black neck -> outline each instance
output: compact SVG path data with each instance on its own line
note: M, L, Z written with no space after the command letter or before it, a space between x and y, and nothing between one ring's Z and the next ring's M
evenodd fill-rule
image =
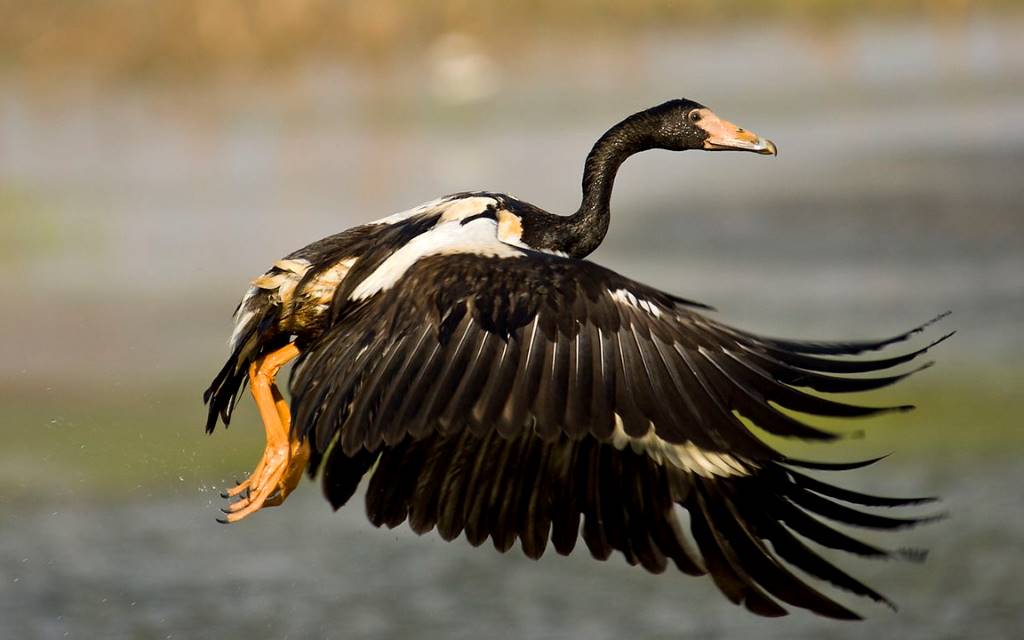
M610 200L615 178L620 166L629 156L652 147L649 136L645 132L642 114L636 114L611 128L597 141L586 159L582 187L583 195L580 207L574 214L565 219L564 238L567 253L576 258L582 258L594 251L603 240L608 230L610 218Z

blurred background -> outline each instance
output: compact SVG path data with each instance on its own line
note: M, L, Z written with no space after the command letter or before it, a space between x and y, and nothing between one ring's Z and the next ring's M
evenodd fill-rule
M333 0L107 0L0 2L0 434L0 638L406 638L705 638L1006 638L1018 634L1024 608L1024 437L1021 422L1024 295L1024 4L1012 1L836 0L563 0L556 2ZM890 547L925 546L933 553L923 566L832 557L902 605L899 613L839 596L870 618L862 624L840 624L799 613L775 622L756 619L723 600L708 579L648 575L620 559L597 564L583 551L541 561L369 526L358 500L335 515L308 481L288 502L231 528L216 524L219 491L252 468L262 448L262 428L246 397L230 429L206 437L201 393L224 360L231 313L249 280L286 253L319 237L456 190L507 191L553 211L575 210L583 158L598 135L628 113L683 95L779 143L781 156L650 152L627 162L617 184L610 235L593 259L635 278L718 307L721 320L762 333L807 338L879 337L899 332L949 309L954 313L913 345L956 328L960 333L932 353L939 365L870 400L916 403L917 412L859 423L866 434L832 447L792 444L787 451L826 460L894 453L877 466L837 478L845 486L899 495L942 495L950 520L874 540Z

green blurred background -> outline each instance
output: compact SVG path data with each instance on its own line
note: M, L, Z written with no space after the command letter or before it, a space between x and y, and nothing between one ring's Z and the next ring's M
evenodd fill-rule
M414 633L452 637L852 637L898 631L901 637L1012 637L1021 621L1024 551L1020 410L1024 308L1024 8L1021 2L812 0L480 2L163 0L0 3L0 429L0 637L406 637ZM280 508L228 529L214 524L219 490L252 467L262 446L262 430L247 400L229 430L205 437L200 393L223 362L232 309L249 281L282 254L330 233L456 190L506 191L557 212L576 208L582 160L596 136L626 114L680 95L704 102L719 114L778 142L782 155L770 160L738 154L645 154L626 163L616 188L611 232L594 260L648 283L715 306L724 322L769 334L815 338L875 337L896 333L948 309L954 314L929 333L960 332L932 354L939 365L868 401L913 402L919 411L843 428L855 436L839 446L788 445L793 452L830 460L896 452L876 468L839 481L884 492L944 494L950 521L883 540L888 546L931 546L927 565L845 564L905 606L898 615L857 603L872 621L850 627L798 615L784 621L754 621L717 596L709 580L647 576L621 562L593 563L583 553L536 562L408 533L372 531L356 503L333 515L311 484Z

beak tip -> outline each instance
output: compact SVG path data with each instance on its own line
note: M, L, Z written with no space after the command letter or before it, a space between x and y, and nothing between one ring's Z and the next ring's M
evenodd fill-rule
M764 139L762 142L763 150L761 150L761 154L767 155L778 156L778 149L776 145L770 140Z

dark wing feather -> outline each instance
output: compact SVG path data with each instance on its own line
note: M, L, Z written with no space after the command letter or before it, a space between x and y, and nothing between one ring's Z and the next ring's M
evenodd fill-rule
M392 288L337 312L341 321L305 350L291 388L297 404L295 426L299 433L316 435L317 448L324 448L338 434L347 453L398 441L407 433L419 438L435 430L457 430L468 426L480 434L495 427L506 437L530 430L549 440L562 433L608 439L618 420L625 435L640 439L653 426L656 437L673 444L691 443L708 451L740 455L753 460L782 459L748 430L735 415L743 415L777 434L816 439L836 437L777 410L774 405L809 415L855 417L902 408L859 407L810 394L797 386L841 392L858 391L895 382L900 376L855 380L829 374L835 362L787 350L790 344L825 353L824 345L761 340L710 320L668 296L589 263L535 254L503 259L463 254L422 258ZM836 351L842 353L882 343L842 343Z
M901 334L889 338L878 340L846 341L842 342L802 341L761 337L734 329L729 329L734 335L754 338L767 346L783 350L806 354L847 355L854 355L869 351L875 351L899 342L906 341L914 335L923 332L926 328L951 314L948 310L925 323Z
M433 433L421 439L409 438L372 454L364 450L352 457L335 448L324 476L325 489L338 486L337 473L346 468L349 476L367 471L380 456L367 490L367 511L374 525L394 527L407 517L413 529L422 534L435 527L447 541L465 532L467 541L477 547L489 538L500 552L510 550L518 540L527 557L541 558L550 540L558 554L569 554L581 537L595 559L605 560L616 550L628 561L656 574L664 571L669 561L689 575L709 574L726 597L760 615L775 616L787 613L778 601L834 618L857 619L859 615L827 597L788 569L786 563L844 590L892 606L890 600L831 563L801 541L794 533L827 548L869 557L920 560L920 553L886 551L859 541L827 525L817 517L834 518L833 502L811 499L799 476L775 462L745 477L702 478L629 449L621 450L589 437L578 441L562 435L550 443L526 433L508 440L493 432L480 436L467 429L457 434ZM854 524L880 530L920 521L873 517ZM689 511L695 551L680 527L675 510L681 506Z
M928 348L903 356L868 361L834 358L886 346L910 334L887 340L829 344L765 339L718 324L682 301L589 263L529 253L520 258L494 258L465 254L420 258L393 287L364 301L333 304L337 324L304 349L292 382L294 429L314 443L314 460L323 461L325 493L336 508L349 499L360 476L371 472L366 508L373 524L392 527L407 519L419 534L435 528L448 541L464 533L473 546L488 540L505 552L518 541L529 558L541 557L550 542L559 554L570 554L580 537L595 558L606 559L616 550L629 562L659 573L671 563L689 575L709 573L727 598L763 616L785 615L781 602L840 619L858 615L820 593L787 568L787 564L850 592L889 604L886 598L828 562L799 539L862 556L918 558L915 552L891 552L862 542L834 528L819 518L875 529L899 528L928 519L879 516L840 503L893 508L924 500L884 498L838 488L790 469L791 465L823 469L855 468L870 463L824 464L785 458L758 439L739 417L779 435L812 439L836 438L779 408L811 415L857 417L891 409L844 404L802 390L843 393L890 385L909 374L851 378L842 375L886 370L914 359ZM689 467L645 448L643 437L653 437L664 447L696 447L697 455L729 457L733 468L712 470ZM684 533L675 512L680 506L690 512L692 543Z

